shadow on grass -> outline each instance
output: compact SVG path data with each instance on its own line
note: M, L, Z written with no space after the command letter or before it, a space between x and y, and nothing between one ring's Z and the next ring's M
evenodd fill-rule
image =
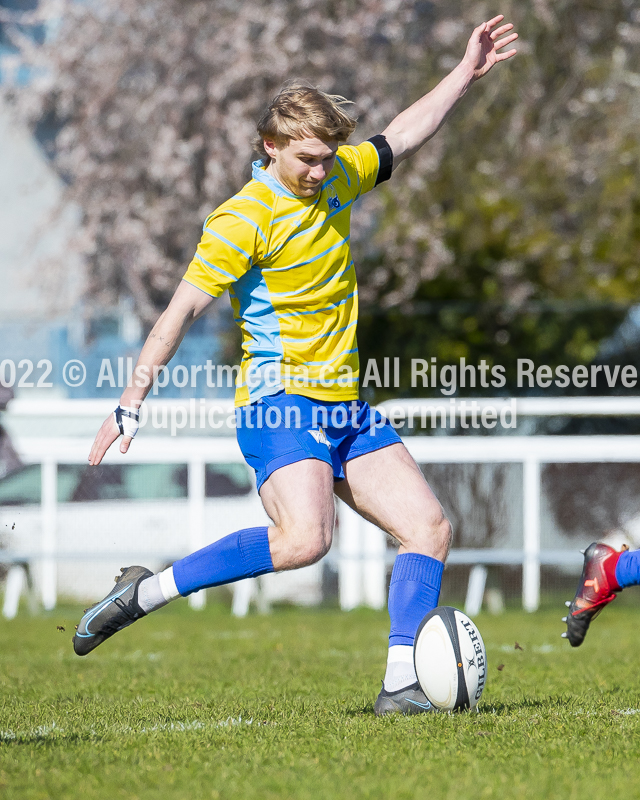
M54 736L47 732L18 733L14 734L0 733L0 753L5 748L37 745L41 747L54 748L60 746L66 747L70 744L89 742L103 737L87 731L67 734L58 733Z
M524 698L520 700L508 702L497 702L481 704L479 708L479 714L484 715L491 715L504 716L516 714L523 711L527 712L545 710L549 711L559 706L565 709L567 704L566 700L561 698L549 698L545 700Z
M480 704L478 716L506 716L515 715L519 713L545 710L550 711L558 707L566 708L566 700L561 698L549 698L548 700L530 699L525 699L509 702L499 702ZM344 709L343 713L345 717L357 718L374 716L374 703L369 703L359 708ZM474 712L453 712L457 714L476 713Z
M509 702L498 702L481 704L478 714L484 716L490 715L495 716L507 716L524 712L539 711L544 709L548 711L557 706L566 707L566 701L558 698L549 698L548 700L530 699L525 699ZM342 711L345 717L358 718L374 716L374 704L370 702L358 708L347 708ZM456 714L474 713L476 712L452 712Z

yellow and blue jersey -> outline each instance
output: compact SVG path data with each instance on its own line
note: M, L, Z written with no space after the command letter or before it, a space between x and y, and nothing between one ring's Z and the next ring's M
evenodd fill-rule
M217 208L205 221L202 239L183 279L215 298L228 288L236 320L243 333L243 355L236 393L236 406L242 406L281 391L326 401L352 400L358 397L359 364L356 337L358 299L356 275L350 249L350 218L353 202L379 182L380 158L379 147L370 140L357 146L339 146L334 167L318 194L305 199L290 193L257 162L253 164L253 179L236 195Z

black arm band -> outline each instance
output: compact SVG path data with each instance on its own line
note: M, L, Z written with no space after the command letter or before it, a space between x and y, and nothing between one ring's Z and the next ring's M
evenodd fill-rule
M380 164L376 181L375 186L387 180L391 177L393 166L393 153L384 135L381 134L371 137L368 141L372 143L378 152Z

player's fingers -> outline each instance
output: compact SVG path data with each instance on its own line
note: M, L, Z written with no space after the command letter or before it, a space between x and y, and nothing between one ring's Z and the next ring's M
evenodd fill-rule
M504 19L504 15L498 15L490 20L486 23L485 23L488 27L489 30L495 26L497 24Z
M112 414L102 425L93 443L89 456L89 464L94 465L99 464L107 450L119 436L119 431Z
M105 436L104 432L101 430L95 440L92 447L89 458L89 462L93 465L97 465L102 459L107 450L114 441L116 437L112 436Z
M514 49L513 49L503 54L498 54L496 57L496 61L503 61L510 58L516 54L518 50Z
M126 436L125 437L124 436L120 445L120 451L121 453L125 453L128 451L130 444L132 440L132 437Z
M89 456L89 462L91 465L95 465L99 463L106 450L102 443L102 428L97 435L92 445Z
M491 32L490 37L494 41L500 36L508 31L513 29L514 25L510 23L503 26Z
M518 34L514 33L506 37L495 44L495 50L501 49L514 41L518 38Z
M102 452L97 451L96 453L92 454L89 458L89 464L92 466L98 466L101 462L104 455L104 451Z
M89 459L89 464L93 466L97 466L101 461L108 447L108 446L103 445L101 441L97 438L92 447L90 452Z

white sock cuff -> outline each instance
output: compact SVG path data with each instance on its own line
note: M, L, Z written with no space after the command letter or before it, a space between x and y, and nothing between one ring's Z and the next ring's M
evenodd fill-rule
M160 589L164 598L168 602L176 598L181 596L176 585L173 572L173 568L172 566L157 574L158 576Z
M397 661L393 662L388 662L384 678L384 688L388 691L394 692L405 688L415 683L417 678L413 664L402 661Z
M402 662L411 664L413 670L413 647L406 645L394 645L389 647L387 663L393 663Z

